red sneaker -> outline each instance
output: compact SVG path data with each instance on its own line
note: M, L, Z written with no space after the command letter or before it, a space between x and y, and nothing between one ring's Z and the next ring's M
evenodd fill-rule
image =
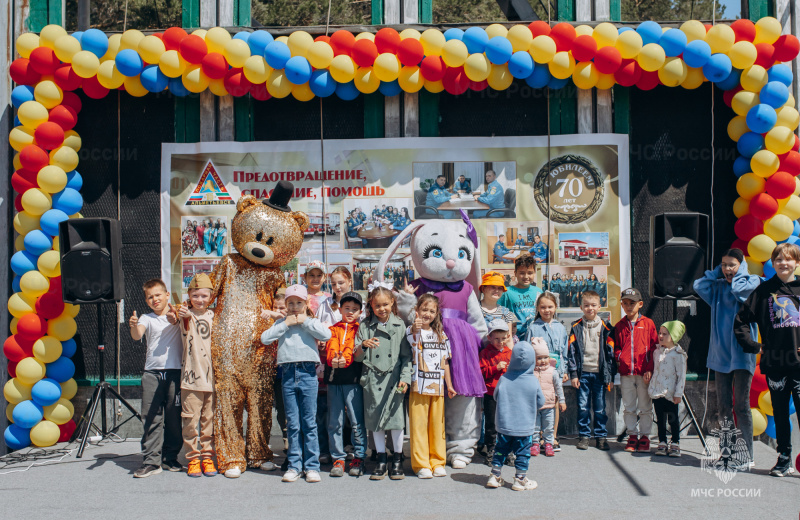
M638 452L642 452L649 453L650 451L650 441L649 437L646 436L642 436L639 440L636 450Z
M548 457L553 457L554 455L554 450L552 444L548 443L546 444L545 445L545 456Z
M534 442L532 446L531 447L530 452L531 456L538 456L540 453L540 445L538 442Z
M627 444L625 448L625 451L629 452L633 452L637 451L638 442L638 437L635 435L630 435Z

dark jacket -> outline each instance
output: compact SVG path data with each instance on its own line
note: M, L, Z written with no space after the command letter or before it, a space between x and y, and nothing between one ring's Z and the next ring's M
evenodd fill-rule
M602 376L604 385L610 384L613 380L616 373L616 365L613 352L614 351L613 326L607 321L601 319L601 337L600 339L601 347L599 355L599 375ZM569 347L567 359L567 367L570 379L580 378L582 371L584 350L583 327L583 318L573 322L571 329L569 339Z

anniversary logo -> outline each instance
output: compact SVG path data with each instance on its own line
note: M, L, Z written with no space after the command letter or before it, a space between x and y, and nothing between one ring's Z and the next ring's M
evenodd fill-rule
M550 216L551 221L569 224L575 224L585 221L595 214L602 204L604 195L603 175L588 158L579 155L567 154L551 160L549 164L545 164L537 175L534 184L534 195L536 203L542 213Z

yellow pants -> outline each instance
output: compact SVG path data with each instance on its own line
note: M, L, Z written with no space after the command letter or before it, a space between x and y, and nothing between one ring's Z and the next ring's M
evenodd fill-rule
M187 460L198 458L211 458L215 454L212 446L213 436L214 396L212 392L196 391L181 389L182 409L181 413L183 428L182 432ZM200 449L196 448L199 442Z
M446 448L444 418L445 396L422 395L412 391L409 400L410 442L411 464L415 473L424 468L432 470L439 466L444 466L446 461Z

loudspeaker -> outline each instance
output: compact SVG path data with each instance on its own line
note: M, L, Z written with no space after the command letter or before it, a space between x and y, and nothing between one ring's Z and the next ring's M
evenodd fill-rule
M59 232L61 259L61 277L63 297L64 302L75 304L102 303L120 301L124 296L124 283L120 256L121 242L121 229L119 221L106 218L67 219L59 224Z
M650 295L657 298L689 298L697 296L692 288L694 280L701 278L708 267L709 257L709 219L707 215L698 213L683 212L679 213L665 213L651 216L651 244Z

